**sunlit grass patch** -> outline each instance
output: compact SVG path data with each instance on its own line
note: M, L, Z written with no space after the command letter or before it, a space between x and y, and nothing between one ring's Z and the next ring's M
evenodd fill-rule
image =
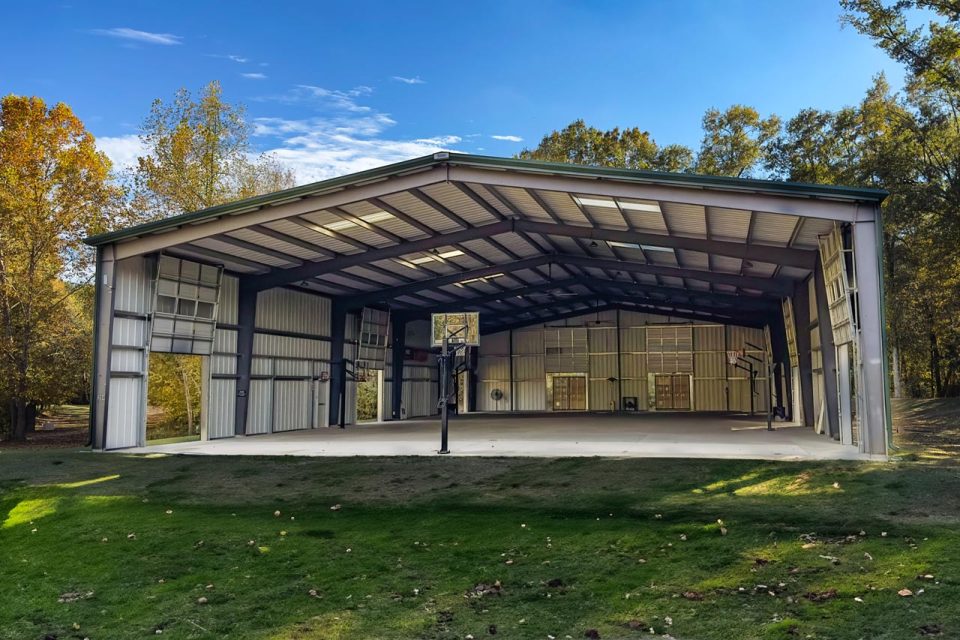
M42 518L52 515L57 512L57 508L61 499L54 497L47 498L42 498L24 499L17 503L9 512L3 524L0 528L5 529L26 524L30 524Z

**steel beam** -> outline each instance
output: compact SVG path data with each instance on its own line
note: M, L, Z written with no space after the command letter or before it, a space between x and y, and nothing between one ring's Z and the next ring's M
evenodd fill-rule
M594 177L503 171L455 164L448 167L448 180L498 187L511 187L565 192L576 195L624 198L663 202L671 202L721 208L764 212L852 222L863 216L857 203L762 193L746 183L742 189L725 186L714 189L654 184L619 182L615 179L598 179Z
M348 303L354 308L372 303L383 302L424 289L432 289L460 282L467 279L484 277L499 273L504 273L533 268L544 264L555 263L562 265L575 265L587 268L595 268L687 278L754 289L780 296L792 294L794 287L793 281L782 279L770 279L729 274L719 274L703 271L602 259L583 256L557 255L541 255L514 262L507 265L495 265L413 282L405 285L391 287L349 298Z
M392 258L466 241L513 231L513 221L509 220L492 224L389 246L340 256L336 258L308 263L301 266L288 269L276 269L255 279L254 285L259 291L336 272L351 266L359 266L385 259Z
M446 167L438 166L426 170L369 182L361 185L335 189L323 194L295 198L283 203L255 206L245 211L232 212L219 218L206 220L201 223L186 223L174 230L141 237L117 245L117 259L158 251L177 245L239 229L327 209L332 206L340 206L405 191L409 189L447 181Z
M517 221L517 231L584 239L631 243L694 251L710 254L808 269L813 269L817 256L816 250L811 250L750 244L647 233L636 231L625 231L557 223L539 222L525 219Z

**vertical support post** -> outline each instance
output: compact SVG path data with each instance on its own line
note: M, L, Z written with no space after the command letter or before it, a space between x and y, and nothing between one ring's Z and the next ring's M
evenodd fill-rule
M617 360L616 364L617 368L617 382L618 396L616 404L618 411L623 411L622 367L621 342L621 313L618 307L615 312L616 316L616 342Z
M446 335L443 336L441 355L439 360L440 392L441 430L441 447L438 454L449 454L448 443L448 392L449 370L448 339Z
M237 373L235 411L235 424L234 431L235 435L245 435L249 409L249 399L251 383L251 375L255 326L256 304L258 292L252 286L249 278L241 278L239 282L238 298Z
M792 397L792 377L790 373L790 361L786 335L785 322L782 310L778 313L773 314L769 322L771 341L771 351L774 367L775 384L778 409L782 410L784 416L793 419L792 412L793 408L785 400Z
M92 408L90 415L91 446L95 449L105 449L108 411L114 309L115 269L114 247L110 245L98 247L96 262L94 347L94 367L91 398Z
M870 454L887 455L889 433L888 394L888 382L886 372L884 309L882 283L879 210L875 210L873 221L853 224L853 237L859 312L857 316L859 324L859 349L861 372L861 388L856 391L862 394L860 428L861 450Z
M799 370L799 382L803 420L803 425L811 427L815 424L814 407L811 342L810 337L810 305L807 282L797 284L792 300L796 327L796 334Z
M513 330L508 331L508 353L509 375L509 394L510 410L511 412L515 411L515 407L514 398L515 394L514 383L514 359L513 336Z
M392 357L391 361L392 383L391 416L392 420L402 420L402 413L405 339L406 329L406 318L398 314L391 314Z
M849 369L838 368L837 349L834 340L822 261L817 259L814 272L816 301L821 349L821 353L824 382L824 398L827 421L827 434L834 439L840 439L841 429L852 430L849 419L842 426L840 420L841 414L838 403L839 398L838 377L849 376Z
M468 389L468 412L477 412L477 398L479 371L478 373L479 359L479 347L469 347Z
M329 424L337 424L343 427L342 420L345 398L346 376L346 364L344 360L344 348L347 310L343 303L335 299L331 306L331 349L330 364L331 368L329 410L330 414Z

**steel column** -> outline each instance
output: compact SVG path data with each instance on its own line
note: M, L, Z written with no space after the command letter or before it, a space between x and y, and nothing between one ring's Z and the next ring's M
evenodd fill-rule
M391 414L392 420L402 420L402 414L404 360L406 325L406 319L399 314L391 314L392 359Z
M239 282L238 297L237 362L237 382L235 410L235 435L244 435L246 431L249 403L250 387L254 340L257 293L248 278L241 278Z
M855 258L856 277L859 307L859 351L861 372L860 381L862 387L856 391L862 396L860 420L860 448L868 454L887 455L889 430L887 409L888 383L886 373L884 319L884 308L882 296L881 254L878 222L856 222L852 227Z
M340 300L334 300L331 307L331 348L330 365L331 369L329 409L330 413L329 425L340 425L341 419L341 408L345 402L346 366L344 359L345 334L347 310Z
M779 314L774 314L770 319L769 323L771 340L771 349L775 374L775 384L778 408L783 409L783 414L791 419L795 418L791 415L793 408L784 400L792 398L792 377L789 372L791 368L783 315L781 310Z
M112 351L115 277L115 254L113 245L104 245L97 249L95 296L94 355L94 366L90 418L91 444L94 449L104 449L106 445L106 435Z

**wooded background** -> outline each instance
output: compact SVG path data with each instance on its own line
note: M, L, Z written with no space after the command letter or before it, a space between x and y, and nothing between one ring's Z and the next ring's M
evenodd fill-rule
M520 152L521 158L606 166L882 188L891 192L883 207L885 276L891 381L895 396L940 397L960 395L960 9L951 0L917 1L841 0L844 21L906 68L905 88L894 93L883 76L877 76L859 104L832 112L808 107L788 117L762 113L747 104L708 110L701 119L702 141L698 149L656 142L641 124L602 131L581 120L545 135L537 147ZM211 82L195 96L182 89L170 101L156 100L150 107L139 132L146 151L132 170L115 171L86 128L66 104L46 105L42 98L11 95L0 98L0 400L10 411L0 412L0 435L23 440L39 413L55 403L88 401L92 350L92 253L81 241L87 235L294 186L294 174L272 157L253 154L243 108L224 101L218 82ZM199 375L167 362L151 371L152 398L163 398L175 419L196 421L186 380Z

